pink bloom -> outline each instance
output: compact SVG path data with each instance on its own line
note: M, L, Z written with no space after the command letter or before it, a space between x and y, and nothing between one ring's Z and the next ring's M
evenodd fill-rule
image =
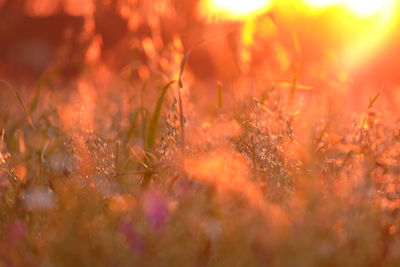
M142 253L145 249L145 241L144 237L135 231L131 222L124 220L126 221L121 221L119 226L119 230L127 240L132 250L138 253Z
M164 195L160 192L155 190L150 190L144 194L142 200L142 206L145 216L149 222L155 229L160 230L165 224L167 220L168 216L168 201Z

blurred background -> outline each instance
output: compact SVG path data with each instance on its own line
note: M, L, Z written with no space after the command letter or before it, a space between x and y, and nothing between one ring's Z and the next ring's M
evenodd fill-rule
M234 91L237 84L246 84L246 88L273 86L282 88L295 86L306 95L333 89L338 96L348 91L357 94L357 99L369 98L379 91L387 95L394 107L400 102L400 52L399 17L399 3L395 0L378 1L336 0L262 0L244 1L208 0L0 0L0 76L21 88L29 88L35 85L42 76L55 88L63 89L73 85L86 73L96 74L102 78L110 76L136 81L143 81L158 72L171 79L178 76L180 62L187 51L193 49L188 62L186 79L192 87L202 91L215 86L218 80Z

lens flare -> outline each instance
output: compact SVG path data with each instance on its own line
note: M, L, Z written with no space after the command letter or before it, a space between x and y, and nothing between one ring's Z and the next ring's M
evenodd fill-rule
M271 0L250 0L246 1L240 0L203 0L202 5L206 8L200 8L208 15L216 16L220 16L226 19L243 19L247 17L261 14L269 10L273 1Z

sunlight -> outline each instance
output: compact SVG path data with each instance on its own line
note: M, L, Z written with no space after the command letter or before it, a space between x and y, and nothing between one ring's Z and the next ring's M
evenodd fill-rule
M381 11L386 7L387 7L390 2L393 2L390 0L385 1L367 0L347 0L349 1L345 1L347 6L358 15L366 16L371 15L377 12Z
M305 2L310 8L314 9L318 9L330 7L335 6L343 6L348 9L354 13L358 16L370 16L382 11L383 10L389 8L394 1L392 0L377 1L375 0L305 0Z
M261 14L265 12L270 8L273 1L271 0L251 0L247 1L237 0L203 0L201 4L204 8L201 8L202 12L214 16L221 16L225 19L243 19L247 17Z
M201 3L201 11L208 16L216 16L225 19L244 19L249 16L262 14L270 9L273 3L277 3L279 1L269 0L252 0L248 1L230 0L203 0ZM303 2L310 8L313 10L318 10L336 6L345 8L360 17L370 16L387 9L393 6L394 0L384 0L380 1L372 0L300 0L297 2Z
M305 3L311 8L317 8L315 9L324 8L330 6L335 5L343 1L339 0L305 0Z

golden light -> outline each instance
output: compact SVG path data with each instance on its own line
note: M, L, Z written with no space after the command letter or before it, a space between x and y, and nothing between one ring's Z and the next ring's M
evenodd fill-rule
M215 30L216 22L225 21L245 21L239 32L240 36L239 55L241 71L245 73L249 72L253 63L256 47L262 39L266 43L275 42L281 42L287 45L282 51L290 51L290 45L292 36L287 29L297 34L300 39L300 46L298 50L301 54L303 68L307 68L307 63L314 64L316 60L323 58L332 70L336 70L340 73L351 73L360 69L374 58L383 48L393 34L398 16L399 0L393 0L250 0L246 1L230 0L200 0L199 15L209 21ZM282 70L290 68L290 57L285 56L282 66ZM221 25L221 32L225 31L230 23ZM268 12L273 16L259 16ZM230 47L225 44L227 52ZM257 56L262 56L262 51Z
M290 29L297 33L301 39L301 48L303 53L310 52L302 57L304 61L313 56L313 50L315 50L315 55L319 53L330 55L327 59L330 65L333 68L350 73L359 69L372 60L383 48L395 31L395 26L398 19L398 7L399 1L395 0L301 0L295 1L291 0L282 0L275 4L276 13L280 12L278 15L279 21L285 23L285 27ZM294 8L289 9L289 6Z
M274 3L280 2L276 0L250 0L246 1L240 0L203 0L200 5L202 5L200 9L203 15L220 17L223 19L244 19L247 17L264 13L270 9ZM342 7L361 17L370 16L393 7L394 0L380 0L382 1L374 0L300 0L297 2L304 2L312 11L316 11L331 7Z
M380 12L393 6L394 0L384 0L380 1L374 0L303 0L311 9L321 9L336 6L343 7L351 11L355 14L359 16L369 16Z
M387 1L367 0L348 0L350 1L346 1L346 5L352 10L356 13L360 15L371 15L377 12L381 11L386 7L388 6L391 1Z
M325 8L329 6L335 5L343 1L339 0L305 0L305 2L310 8L314 9Z
M240 0L204 0L201 2L201 6L200 10L207 16L220 16L224 19L244 19L247 17L261 14L269 10L273 2L272 0L250 0L246 1Z

